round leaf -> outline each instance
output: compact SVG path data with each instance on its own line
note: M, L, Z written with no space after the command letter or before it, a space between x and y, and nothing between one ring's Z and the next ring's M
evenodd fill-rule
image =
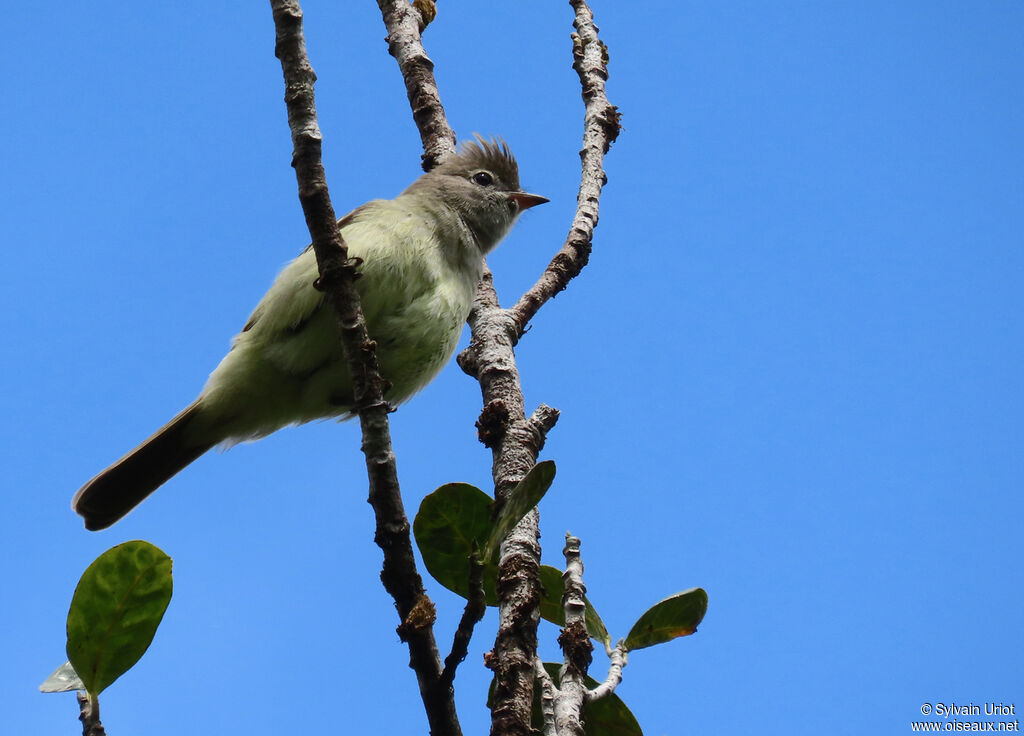
M465 483L451 483L440 487L423 499L413 524L414 537L428 571L434 579L448 589L464 598L468 598L469 558L474 549L481 550L491 536L494 526L491 518L492 498L478 488ZM564 625L564 613L561 602L563 590L562 572L550 566L540 565L541 590L540 613L543 618L559 625ZM495 556L485 558L482 574L486 605L497 606L496 583L498 571ZM607 645L611 641L609 635L592 604L587 600L586 619L589 635ZM553 478L553 462L550 471Z
M468 599L469 558L474 549L482 549L492 531L491 510L492 499L485 493L472 485L461 483L453 483L442 486L424 498L414 520L413 533L426 567L431 576L445 587L463 597ZM483 586L487 605L497 605L495 592L497 569L493 560L487 559L483 571Z
M160 549L145 541L131 541L117 546L100 555L84 572L75 591L67 619L67 654L70 662L90 695L95 697L138 661L151 642L172 596L171 559Z
M679 637L690 635L696 631L706 612L708 603L708 596L703 589L695 588L671 596L654 605L635 623L625 641L625 647L629 650L635 650L666 642Z

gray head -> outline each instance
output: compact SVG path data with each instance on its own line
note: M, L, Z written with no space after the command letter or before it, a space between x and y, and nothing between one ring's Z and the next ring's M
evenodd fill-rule
M441 164L422 176L406 190L410 193L429 192L458 213L474 235L481 252L485 254L495 247L512 226L517 216L525 209L549 201L544 197L523 192L520 188L517 163L504 141L496 140L488 141L476 135L476 140L462 143L457 152L445 158Z

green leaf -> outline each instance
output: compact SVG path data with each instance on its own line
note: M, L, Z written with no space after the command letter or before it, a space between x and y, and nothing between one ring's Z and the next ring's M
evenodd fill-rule
M625 641L625 647L629 650L636 650L666 642L676 638L693 634L702 620L707 610L708 596L703 589L695 588L671 596L657 603L642 615L632 628Z
M499 514L485 548L485 559L489 559L496 554L502 542L525 515L538 504L552 484L555 474L555 463L549 460L535 464L523 479L509 494Z
M69 692L67 691L85 690L85 686L75 671L70 662L66 662L59 667L38 687L40 691L46 693Z
M172 593L171 559L160 549L145 541L131 541L114 547L98 557L84 572L75 591L67 619L67 652L69 660L90 695L95 697L137 662L149 646L169 603Z
M413 533L427 570L434 579L448 589L464 598L468 598L469 558L475 548L482 549L491 537L494 526L491 519L492 501L490 496L472 485L452 482L441 487L424 498L414 520ZM563 587L561 570L541 564L540 573L542 589L540 612L543 618L559 625L564 625L564 612L561 602ZM482 574L482 582L487 606L497 606L496 585L498 570L494 555L485 558ZM606 644L610 644L610 636L592 604L587 599L586 622L590 636ZM545 469L531 484L544 482ZM550 471L553 478L553 462Z
M452 483L442 486L424 498L413 522L413 533L427 569L433 578L445 587L463 597L468 599L469 558L475 548L482 549L492 531L491 510L492 498L471 484ZM496 590L497 567L492 558L485 559L483 573L483 586L487 605L497 605Z
M583 703L584 728L587 736L642 736L642 731L635 717L617 694L613 693L600 699ZM532 725L540 733L543 729L543 719L540 706L541 700L541 691L539 683L535 683L532 711ZM545 662L543 666L557 684L559 680L560 663ZM586 688L591 689L597 687L599 683L588 675L585 679ZM487 702L488 708L493 707L493 698L494 680L492 679Z
M541 564L540 569L542 592L540 604L540 614L542 618L560 626L564 626L564 608L561 601L564 590L564 585L561 571L551 566ZM593 638L605 644L610 646L610 637L600 617L591 602L585 598L586 607L585 618L588 634Z

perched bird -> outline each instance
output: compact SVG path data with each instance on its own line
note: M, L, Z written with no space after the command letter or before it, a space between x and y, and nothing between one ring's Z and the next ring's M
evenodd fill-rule
M357 287L370 335L376 342L381 375L392 384L386 399L395 404L405 401L431 381L452 356L482 275L484 257L506 235L522 211L549 200L520 190L517 163L504 142L477 138L418 179L395 199L369 201L342 218L338 224L351 256L362 259ZM196 399L146 441L86 483L73 498L72 507L84 517L86 529L99 530L115 523L166 481L211 448L263 437L285 426L323 418L352 416L354 386L343 355L336 320L314 283L319 273L313 249L309 247L281 271Z

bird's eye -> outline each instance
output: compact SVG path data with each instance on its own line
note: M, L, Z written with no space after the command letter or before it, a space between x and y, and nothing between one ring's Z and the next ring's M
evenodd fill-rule
M471 178L472 181L477 184L483 186L490 186L494 183L492 175L485 171L481 171L474 174Z

